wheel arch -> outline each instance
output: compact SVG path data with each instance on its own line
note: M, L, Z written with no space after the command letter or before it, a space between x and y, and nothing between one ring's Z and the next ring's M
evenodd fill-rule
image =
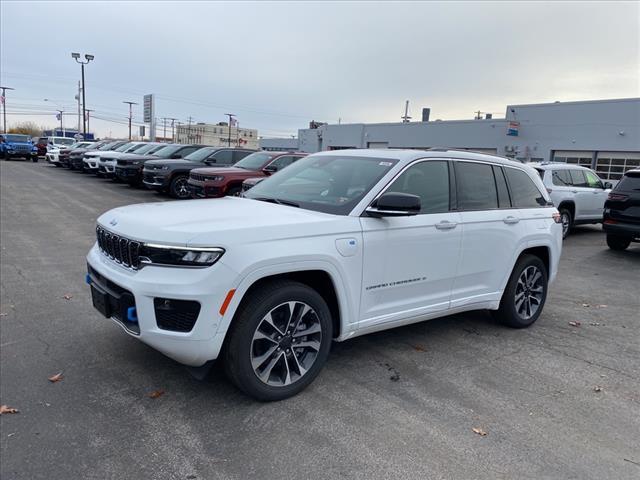
M565 200L561 201L557 208L559 212L562 208L566 208L570 212L572 217L571 221L575 220L575 215L576 209L575 202L572 200Z

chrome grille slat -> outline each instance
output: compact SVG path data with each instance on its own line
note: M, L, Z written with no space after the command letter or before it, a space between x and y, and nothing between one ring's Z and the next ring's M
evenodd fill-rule
M135 270L139 269L139 258L140 242L129 240L128 238L117 235L97 225L96 230L96 236L99 249L107 256L112 259L117 263Z

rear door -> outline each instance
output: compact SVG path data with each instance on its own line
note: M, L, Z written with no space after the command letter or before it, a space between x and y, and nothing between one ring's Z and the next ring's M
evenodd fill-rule
M233 161L232 159L233 164L241 160L250 154L255 152L243 150L234 150L233 153Z
M452 289L451 308L494 300L500 293L505 277L512 267L513 255L519 242L526 234L527 225L519 209L512 207L504 172L501 166L478 162L464 161L455 161L457 209L460 213L462 230L462 244L457 276Z
M589 215L597 219L601 219L603 215L604 204L607 198L609 190L605 190L604 185L600 178L593 172L589 170L584 171L587 187L591 192L589 207Z
M569 172L572 182L572 187L571 192L573 195L575 206L575 213L574 220L587 220L593 217L593 205L592 190L587 187L586 178L582 169L570 168Z
M236 153L229 149L219 150L216 151L206 159L206 163L212 166L230 166L234 164L237 160L234 158Z

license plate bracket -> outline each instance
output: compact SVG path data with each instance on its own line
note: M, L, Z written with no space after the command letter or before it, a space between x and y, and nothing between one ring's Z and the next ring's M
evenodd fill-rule
M110 318L113 314L110 302L108 293L102 291L92 284L91 287L92 302L94 307L107 318Z

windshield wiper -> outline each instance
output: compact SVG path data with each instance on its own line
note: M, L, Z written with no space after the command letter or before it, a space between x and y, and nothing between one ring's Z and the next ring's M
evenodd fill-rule
M268 197L254 197L253 199L266 202L273 203L290 206L298 208L301 207L296 203L291 201Z

